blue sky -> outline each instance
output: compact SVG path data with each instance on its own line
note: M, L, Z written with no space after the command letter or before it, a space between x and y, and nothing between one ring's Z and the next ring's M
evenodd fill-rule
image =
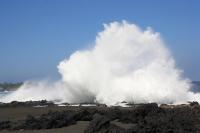
M178 67L184 70L184 75L193 80L200 80L200 0L148 0L81 0L9 0L1 0L0 3L0 82L13 82L34 79L50 78L55 79L59 78L59 75L57 71L57 66L60 61L67 57L76 50L88 47L95 39L96 34L103 29L102 23L125 20L134 23L145 29L149 25L156 31L160 32L169 49L171 50L173 55L177 62Z

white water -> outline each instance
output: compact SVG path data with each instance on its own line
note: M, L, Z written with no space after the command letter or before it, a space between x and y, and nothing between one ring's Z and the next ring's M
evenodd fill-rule
M93 48L74 52L70 57L60 62L58 66L58 70L62 76L61 80L54 83L50 83L42 81L40 82L27 82L17 91L1 99L0 101L7 102L14 100L24 101L29 100L39 100L43 99L52 100L60 100L63 102L75 103L82 102L91 102L95 101L100 103L104 103L108 105L113 105L123 101L139 103L144 102L173 103L183 103L194 100L199 101L199 93L194 93L190 91L190 81L182 76L182 71L176 68L174 60L169 51L166 47L159 34L160 33L155 32L150 28L148 28L144 31L134 24L133 25L125 21L121 22L115 22L104 25L104 30L98 33Z

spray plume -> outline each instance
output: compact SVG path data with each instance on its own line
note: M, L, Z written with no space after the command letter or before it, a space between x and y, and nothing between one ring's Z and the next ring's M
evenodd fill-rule
M63 102L95 102L104 103L108 105L112 105L123 101L139 103L144 102L171 103L184 103L193 100L199 101L199 94L190 91L190 81L182 76L182 71L176 68L174 60L167 48L165 46L159 34L155 32L150 28L148 28L144 31L134 24L133 25L125 21L121 22L113 22L109 24L104 24L104 30L97 35L94 47L91 49L77 51L71 55L68 59L62 60L58 66L59 73L63 76L61 80L55 83L41 82L27 82L17 91L1 99L0 100L4 102L9 102L13 100L23 101L32 100L39 100L43 99L50 100L60 100Z

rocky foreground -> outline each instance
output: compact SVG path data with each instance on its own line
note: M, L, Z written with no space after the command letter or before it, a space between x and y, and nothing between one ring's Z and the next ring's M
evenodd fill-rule
M36 133L53 132L62 132L103 133L200 133L200 106L197 102L193 102L188 104L178 105L162 105L158 106L156 103L144 104L131 104L127 107L114 106L112 107L106 107L106 105L98 104L94 106L72 106L68 104L64 104L61 106L56 105L51 102L43 101L31 101L27 102L15 102L4 104L6 103L0 103L0 132L10 133L11 132L26 132L30 133L32 132Z

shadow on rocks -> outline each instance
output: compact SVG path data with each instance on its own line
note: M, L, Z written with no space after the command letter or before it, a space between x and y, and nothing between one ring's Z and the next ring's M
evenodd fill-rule
M105 116L99 114L95 114L93 117L93 119L90 123L86 130L85 129L84 133L124 133L125 131L124 129L117 126L113 124L110 124L110 119Z

